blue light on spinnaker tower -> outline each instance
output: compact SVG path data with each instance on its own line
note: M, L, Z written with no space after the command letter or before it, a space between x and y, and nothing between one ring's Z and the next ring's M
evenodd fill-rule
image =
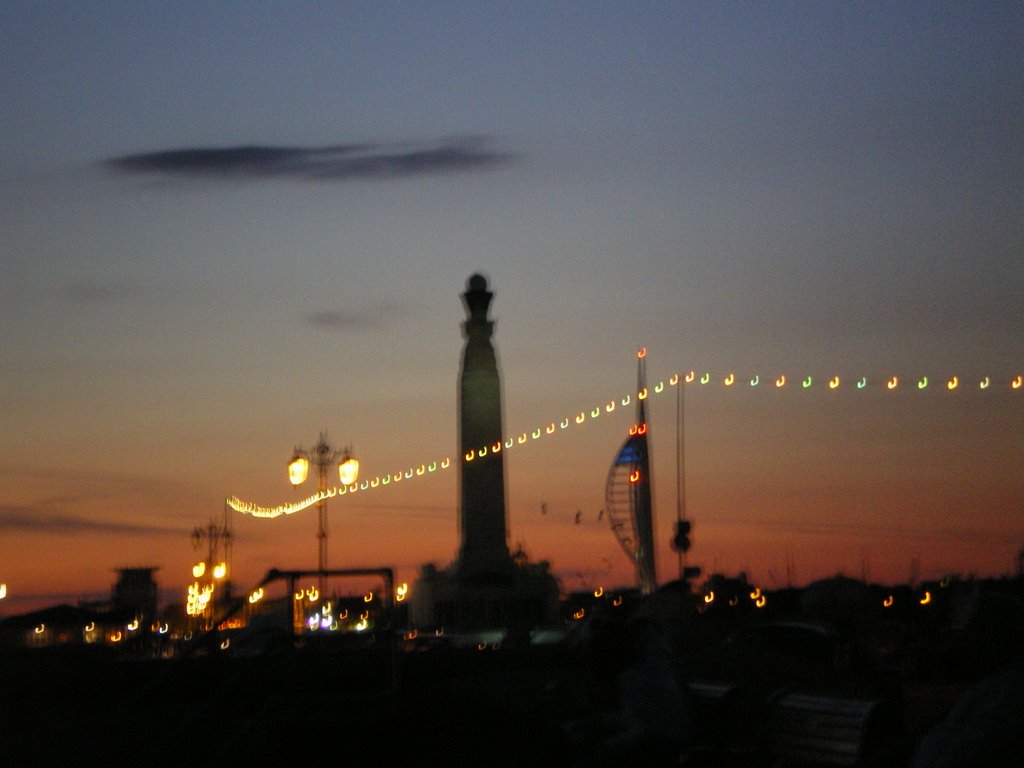
M643 594L650 594L656 587L656 582L650 465L647 422L645 412L645 397L637 396L637 420L610 467L606 483L606 508L610 525L622 549L634 564L638 587ZM645 348L638 351L638 393L645 394Z

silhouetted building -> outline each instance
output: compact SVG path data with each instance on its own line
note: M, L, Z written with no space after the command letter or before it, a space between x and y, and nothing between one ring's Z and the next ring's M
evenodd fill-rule
M152 575L157 568L149 567L125 568L117 569L118 578L113 588L112 599L112 604L115 611L131 610L142 623L147 625L157 617L158 587Z
M550 621L557 613L558 586L546 563L530 564L523 552L510 553L507 540L503 424L500 379L492 337L495 323L487 317L493 296L483 275L473 274L462 297L468 319L462 325L464 340L459 389L460 500L459 513L460 545L457 560L449 570L439 570L432 565L424 566L414 597L413 618L420 626L442 626L460 629L504 628L517 633Z

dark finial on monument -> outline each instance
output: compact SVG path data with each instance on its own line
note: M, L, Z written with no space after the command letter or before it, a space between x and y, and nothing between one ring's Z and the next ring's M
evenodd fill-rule
M486 321L490 303L494 294L487 290L488 286L486 278L481 273L476 273L467 279L466 291L463 295L464 302L471 321Z

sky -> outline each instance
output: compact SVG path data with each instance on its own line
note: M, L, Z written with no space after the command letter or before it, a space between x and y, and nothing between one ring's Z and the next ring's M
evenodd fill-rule
M313 493L287 484L286 464L296 446L313 447L321 432L359 457L363 481L439 462L437 471L328 502L330 567L391 567L411 583L424 563L448 566L457 552L457 388L465 280L478 271L489 278L507 436L544 431L506 453L509 543L550 566L566 590L633 583L633 569L603 517L607 471L634 418L637 349L645 346L660 581L677 577L679 560L668 544L678 513L694 521L688 563L776 587L842 574L895 584L949 574L1013 574L1024 539L1024 391L1010 385L1024 370L1024 6L1016 2L959 3L92 3L8 1L0 7L0 582L8 586L0 614L108 595L118 568L152 566L166 600L182 594L206 546L193 547L192 530L222 520L228 496L274 507ZM313 568L317 550L314 510L267 520L230 512L233 581L254 585L269 568Z

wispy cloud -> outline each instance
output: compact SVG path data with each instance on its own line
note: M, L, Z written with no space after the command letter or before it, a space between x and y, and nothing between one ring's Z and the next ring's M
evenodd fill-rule
M419 145L350 144L320 147L246 146L219 148L185 148L119 156L106 159L102 164L120 172L140 174L160 174L193 177L230 178L285 178L336 181L363 179L385 179L489 169L518 159L515 154L488 149L488 140L480 138L464 138Z
M104 304L112 302L137 292L136 288L128 283L120 282L103 283L99 282L88 282L78 281L68 285L65 290L67 297L78 304Z
M101 520L97 520L46 511L49 504L44 502L37 505L26 506L20 505L0 505L0 527L8 531L20 531L44 534L100 533L138 535L170 535L181 536L189 531L184 529Z
M336 310L326 309L310 313L304 317L305 323L315 328L331 331L346 330L364 330L382 327L401 310L395 306L380 306L375 308L356 310Z

